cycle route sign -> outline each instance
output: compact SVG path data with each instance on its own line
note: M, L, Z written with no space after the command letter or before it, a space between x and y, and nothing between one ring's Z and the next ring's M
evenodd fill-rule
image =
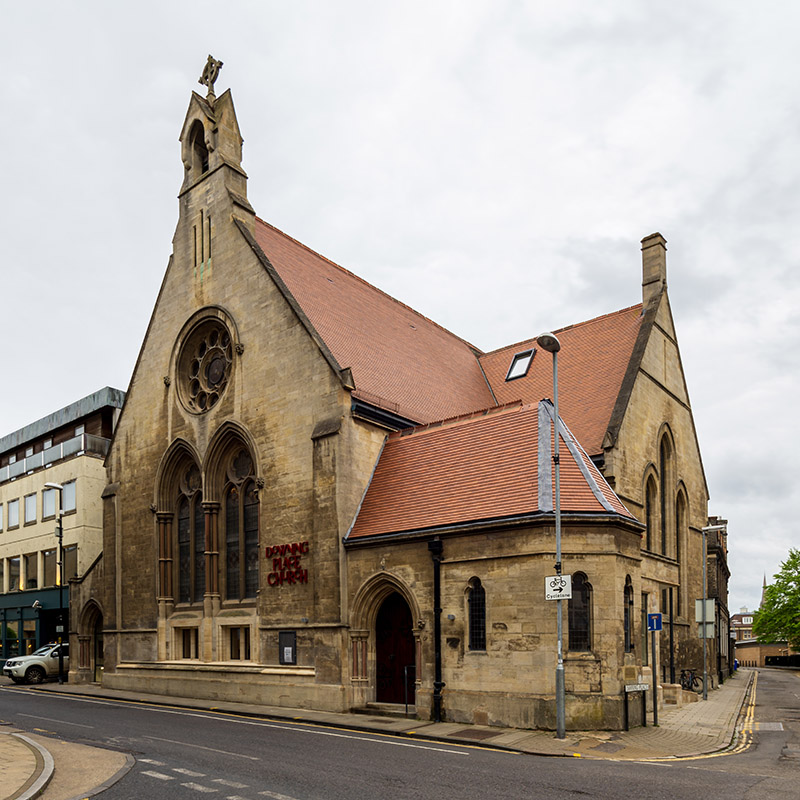
M545 600L572 599L572 594L571 575L558 575L545 577Z

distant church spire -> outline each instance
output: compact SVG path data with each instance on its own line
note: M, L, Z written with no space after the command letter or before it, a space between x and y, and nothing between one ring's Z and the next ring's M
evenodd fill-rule
M762 592L760 604L760 607L763 607L765 602L765 594L767 586L766 577L764 573L762 588Z

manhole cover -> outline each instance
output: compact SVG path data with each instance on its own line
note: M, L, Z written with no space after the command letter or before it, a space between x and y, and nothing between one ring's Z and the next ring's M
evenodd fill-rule
M464 729L465 730L455 732L448 734L450 736L478 740L483 740L498 736L502 732L496 732L480 730Z

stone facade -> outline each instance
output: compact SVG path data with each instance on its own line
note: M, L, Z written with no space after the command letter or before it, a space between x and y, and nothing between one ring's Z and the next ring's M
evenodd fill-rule
M555 553L553 509L522 521L496 520L452 529L347 539L390 431L407 425L386 403L368 407L342 354L337 357L309 318L312 301L299 302L260 245L241 163L241 138L229 91L218 97L193 95L181 135L184 178L172 254L109 453L103 500L103 559L77 589L82 600L78 633L87 648L87 632L103 620L103 683L114 688L339 711L379 702L409 706L423 719L435 713L435 675L441 666L443 716L458 722L548 728L555 726L555 604L543 601L544 578L552 573ZM706 521L707 492L667 296L663 238L645 239L644 320L597 463L619 496L641 523L620 513L565 513L562 556L566 572L582 576L582 639L569 642L572 616L564 622L568 728L622 728L624 685L646 681L665 650L653 656L646 647L645 618L673 589L673 648L681 659L693 658L692 601L700 581L700 530ZM436 607L432 542L442 547L439 577L440 611ZM87 660L77 678L98 677Z

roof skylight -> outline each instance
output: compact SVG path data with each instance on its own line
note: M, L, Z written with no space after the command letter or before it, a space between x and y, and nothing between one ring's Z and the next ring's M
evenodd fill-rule
M505 380L507 381L523 377L528 373L536 349L530 349L514 355Z

